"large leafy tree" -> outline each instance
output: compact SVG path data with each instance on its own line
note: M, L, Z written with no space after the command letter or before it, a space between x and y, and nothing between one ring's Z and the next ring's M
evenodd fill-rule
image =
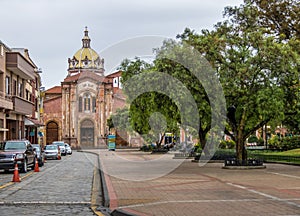
M221 81L226 99L227 109L227 127L225 131L236 143L237 158L244 161L247 157L244 146L245 140L255 131L271 121L276 122L285 121L290 124L299 125L299 118L295 118L299 113L299 16L299 2L291 0L272 1L256 0L245 0L244 4L238 7L226 7L224 14L226 19L222 22L218 23L212 31L202 30L200 34L188 29L176 37L180 40L178 51L172 41L168 41L158 50L156 59L152 65L145 63L138 59L134 61L124 61L122 65L124 81L131 79L135 74L148 73L154 70L168 74L181 81L192 95L197 104L199 120L198 134L203 148L206 144L207 134L211 127L211 104L207 93L197 78L190 72L188 68L168 58L160 57L171 48L176 58L188 61L193 65L197 65L197 62L185 55L180 50L185 42L192 46L207 59L215 70L217 76ZM167 96L158 92L146 92L133 100L130 107L130 117L135 130L141 133L145 133L151 129L145 120L149 118L152 112L162 112L166 117L168 124L176 129L177 123L181 123L180 110L172 100ZM133 91L139 91L138 87L131 89L127 94Z
M251 10L252 17L245 16L245 13L241 12L241 8L236 8L228 7L225 11L226 15L230 16L240 25L245 25L252 23L263 29L266 35L273 36L278 43L290 44L289 45L292 50L291 55L295 52L300 54L300 2L295 0L273 0L269 1L265 0L245 0L245 4L244 8ZM299 73L293 73L286 76L282 74L278 74L278 79L280 79L280 84L283 89L284 87L285 97L285 108L284 113L285 115L282 124L289 128L290 131L296 132L300 130L300 118L299 109L300 111L299 94L300 89L299 80ZM299 72L299 66L297 71Z
M186 41L203 53L205 56L218 71L223 87L228 108L228 126L226 133L232 137L236 142L237 149L237 158L240 160L245 160L247 156L244 146L245 139L256 130L272 120L276 119L280 120L284 118L287 103L291 104L289 110L295 109L296 103L292 100L297 98L297 90L292 86L299 84L299 72L298 70L299 56L292 45L297 44L297 40L293 38L288 41L280 39L282 31L286 32L285 24L282 23L282 27L277 29L266 21L268 16L262 12L263 10L253 3L258 1L246 1L244 5L237 7L229 7L225 9L226 20L217 24L213 31L202 30L201 34L197 34L193 31L186 29L184 33L177 37ZM285 38L297 33L285 34ZM268 4L265 0L263 4ZM272 32L276 30L276 34ZM284 8L291 8L287 6Z
M126 119L128 123L127 127L139 133L147 141L156 142L159 148L166 132L178 133L178 127L177 123L178 115L177 107L171 99L165 94L163 92L155 91L155 87L149 89L143 84L148 82L149 86L152 83L162 83L157 78L150 75L153 73L154 69L153 65L137 58L133 60L125 59L119 68L123 71L122 77L122 81L124 84L124 92L127 96L128 103L130 104ZM123 118L124 120L124 115L117 114L114 119ZM142 74L150 74L148 77L140 76ZM119 124L124 126L124 121L123 124Z
M164 42L163 46L156 50L156 58L152 65L146 63L138 59L131 61L125 60L122 64L121 69L125 72L123 73L124 91L128 96L130 103L130 117L134 129L141 134L149 132L150 128L147 122L152 113L159 112L167 119L167 131L174 131L178 130L179 126L185 129L190 128L196 130L202 147L206 153L210 153L209 148L205 148L208 138L207 134L213 127L215 138L223 122L220 113L215 111L213 116L211 112L211 103L217 111L225 107L222 100L218 100L218 96L214 95L219 91L221 95L220 85L215 84L217 75L212 71L210 66L200 53L187 44L175 42L174 40L169 40ZM151 92L146 92L136 97L135 92L143 91L144 85L156 85ZM142 81L137 79L132 84L126 85L136 77L141 77ZM137 75L151 73L154 75L149 77ZM215 150L212 144L210 149ZM215 121L211 121L212 116Z

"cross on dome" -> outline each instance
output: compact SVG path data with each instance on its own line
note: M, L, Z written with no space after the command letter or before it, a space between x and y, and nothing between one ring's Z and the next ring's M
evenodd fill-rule
M83 46L83 48L90 48L90 43L91 39L89 38L88 33L87 26L85 27L84 36L82 40Z

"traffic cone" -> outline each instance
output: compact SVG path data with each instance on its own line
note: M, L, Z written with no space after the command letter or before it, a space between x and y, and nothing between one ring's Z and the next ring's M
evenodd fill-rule
M58 146L58 160L61 160L61 156L60 149Z
M17 162L15 165L13 178L12 181L13 182L21 182L20 175L19 177L19 172Z
M40 172L38 163L38 159L36 157L35 162L34 172Z

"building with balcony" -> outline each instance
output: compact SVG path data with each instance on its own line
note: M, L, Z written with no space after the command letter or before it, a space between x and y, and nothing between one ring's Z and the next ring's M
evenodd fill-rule
M25 138L29 140L33 143L38 143L38 128L43 125L40 121L39 116L40 97L39 89L41 84L41 80L38 69L37 67L29 56L28 50L23 48L10 48L2 42L0 40L0 142L12 139L21 139Z

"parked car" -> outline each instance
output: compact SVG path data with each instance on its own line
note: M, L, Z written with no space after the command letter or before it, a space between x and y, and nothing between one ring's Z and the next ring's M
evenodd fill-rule
M49 144L51 145L46 145L44 149L45 157L47 159L59 159L60 155L60 153L58 145L57 145Z
M31 144L28 140L9 140L4 143L4 148L0 152L0 169L4 169L5 171L9 171L10 169L14 169L15 165L17 163L19 170L20 168L20 172L26 173L28 167L34 168L36 158L36 154Z
M72 155L70 154L72 154L72 150L69 144L67 143L65 143L66 154Z
M65 143L62 141L55 141L51 143L58 146L59 146L60 150L62 156L66 156L66 154Z
M32 145L34 149L36 154L36 159L37 157L39 167L43 166L45 161L45 155L44 151L41 146L42 145L36 144L32 144Z

